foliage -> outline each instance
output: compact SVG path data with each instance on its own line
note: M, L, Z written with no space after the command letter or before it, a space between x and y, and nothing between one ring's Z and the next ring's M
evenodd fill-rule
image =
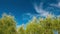
M16 27L16 22L15 22L13 17L9 15L5 14L3 14L2 18L0 20L0 34L17 34Z
M18 33L21 34L25 34L25 31L23 25L20 27L19 26Z
M34 19L28 23L25 25L27 25L25 30L25 34L54 34L54 30L58 31L58 34L60 34L60 17L53 16L53 17L50 15L48 15L48 16L44 18L40 18L39 20L35 18L37 17L34 17Z
M3 14L1 19L0 20L0 34L54 34L54 30L59 32L57 33L60 34L60 15L59 17L57 16L53 16L53 17L50 15L48 15L48 16L44 18L41 18L37 19L36 17L32 17L34 18L25 25L20 26L17 31L16 26L16 21L15 21L13 16L5 14Z

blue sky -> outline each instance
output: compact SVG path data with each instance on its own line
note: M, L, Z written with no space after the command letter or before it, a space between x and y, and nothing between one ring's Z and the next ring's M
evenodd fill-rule
M56 15L60 15L60 0L0 0L0 18L2 14L5 13L15 16L16 22L17 20L17 25L25 24L30 20L34 17L32 16L36 16L38 18L40 16L46 16L50 14L58 16Z

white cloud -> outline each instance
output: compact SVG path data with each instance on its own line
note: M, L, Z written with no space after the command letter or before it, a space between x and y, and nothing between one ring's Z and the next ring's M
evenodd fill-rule
M59 1L58 6L60 6L60 2Z
M52 6L60 8L60 2L56 3L58 4L49 4Z
M38 13L42 16L46 16L45 17L50 14L49 13L49 12L45 10L43 10L43 3L41 2L39 6L38 6L35 2L34 7L37 13Z
M31 19L33 16L31 13L25 13L25 15L24 13L22 17L23 19L21 20L27 20L27 21Z

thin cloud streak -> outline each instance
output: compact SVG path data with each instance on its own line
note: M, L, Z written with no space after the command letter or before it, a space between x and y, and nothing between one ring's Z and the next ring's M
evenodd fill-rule
M37 13L38 13L42 16L46 16L45 17L49 15L51 13L47 12L49 11L43 10L43 2L41 2L39 6L35 3L34 6L35 9Z
M54 6L55 7L60 8L60 2L56 3L58 4L50 4L50 6Z

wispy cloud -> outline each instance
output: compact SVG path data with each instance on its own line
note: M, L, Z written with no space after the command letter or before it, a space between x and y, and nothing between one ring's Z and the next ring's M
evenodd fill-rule
M58 4L50 4L50 6L52 6L60 8L60 2L56 3Z
M34 16L30 13L26 13L22 15L22 19L23 18L22 20L26 20L28 21L29 20Z
M46 16L49 15L49 12L43 9L43 2L41 2L40 5L38 5L35 3L34 2L34 7L37 13L38 13L42 16Z

